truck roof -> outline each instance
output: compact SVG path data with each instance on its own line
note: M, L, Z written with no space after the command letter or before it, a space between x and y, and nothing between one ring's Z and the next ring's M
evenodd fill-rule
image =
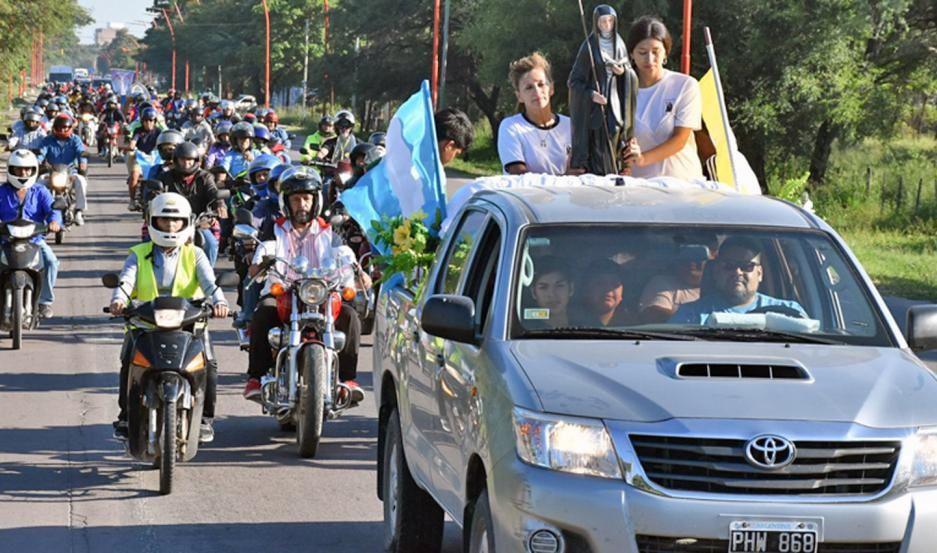
M581 223L585 222L706 224L808 228L818 228L819 222L804 210L788 202L765 196L747 195L697 186L669 187L642 185L611 186L605 185L583 184L579 186L545 186L490 189L479 192L478 196L497 204L510 203L526 212L530 223Z

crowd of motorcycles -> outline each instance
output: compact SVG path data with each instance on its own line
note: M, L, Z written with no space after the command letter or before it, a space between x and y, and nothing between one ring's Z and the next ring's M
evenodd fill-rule
M278 178L297 168L288 155L293 137L278 127L276 113L266 108L239 114L232 104L207 93L196 99L184 99L178 91L161 98L152 88L120 99L106 86L46 85L33 106L23 109L21 121L31 128L49 127L59 114L67 113L87 155L92 148L109 167L134 155L132 132L142 113L157 112L161 129L154 164L145 170L131 195L130 209L142 211L145 222L150 205L165 189L161 181L152 176L169 163L174 149L191 142L198 149L201 167L214 175L226 208L191 215L194 227L212 230L220 245L219 251L233 262L234 270L218 274L216 286L236 290L241 310L234 321L242 351L249 350L248 322L252 295L257 296L267 274L277 272L278 261L300 279L279 275L282 286L276 294L281 325L267 334L276 364L261 381L260 403L264 412L274 417L281 429L295 431L299 455L314 458L325 423L356 405L349 390L338 378L338 355L347 337L334 326L343 303L353 306L362 323L362 334L371 334L380 273L371 262L371 249L364 231L344 211L337 196L384 154L383 132L352 148L332 148L328 155L320 155L322 145L335 136L333 129L354 126L354 116L346 111L321 119L318 133L300 149L304 165L320 172L327 204L322 216L358 257L355 267L314 267L302 256L288 260L266 255L254 277L248 274L262 222L257 209L276 196ZM202 413L208 385L207 366L213 361L206 328L213 309L206 301L159 296L148 303L132 302L115 318L140 331L140 337L133 341L128 386L126 447L131 456L160 469L160 494L171 493L176 462L192 459L205 439ZM20 218L0 225L3 258L0 262L0 285L6 294L2 323L19 349L23 331L39 326L36 300L43 278L33 237L47 235L47 226ZM65 227L53 236L57 245L72 226L85 223L76 207L76 180L86 176L86 159L78 157L70 163L43 166L43 182L55 196L54 208L62 212ZM209 151L231 144L224 139L237 126L252 130L253 151L248 162L234 171ZM101 277L106 288L119 287L118 275L112 272ZM10 143L9 149L30 147L19 128L20 144ZM204 246L201 232L192 234L195 245Z

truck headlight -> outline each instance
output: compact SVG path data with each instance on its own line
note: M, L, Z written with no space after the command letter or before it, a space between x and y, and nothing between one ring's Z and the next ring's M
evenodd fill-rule
M610 437L604 425L600 420L556 416L532 412L516 407L513 411L514 431L518 456L524 462L535 466L565 472L616 479L622 478L616 454Z
M937 427L922 429L907 441L905 446L911 462L907 465L908 475L908 485L912 487L937 486Z

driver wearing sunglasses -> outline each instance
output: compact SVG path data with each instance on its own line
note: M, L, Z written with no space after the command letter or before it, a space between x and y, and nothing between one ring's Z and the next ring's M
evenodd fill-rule
M668 322L678 324L694 324L705 325L711 313L743 313L774 311L785 313L795 313L802 317L808 317L803 309L797 301L779 299L757 292L763 278L762 255L761 248L757 241L743 237L731 237L722 244L719 255L712 263L713 279L713 289L698 300L681 306Z

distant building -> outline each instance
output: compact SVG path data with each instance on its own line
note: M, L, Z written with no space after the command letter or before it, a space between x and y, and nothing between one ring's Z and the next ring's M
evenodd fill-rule
M122 29L126 29L125 25L121 23L113 23L109 22L106 28L99 28L95 29L95 36L94 41L97 46L105 46L115 39L118 31Z

